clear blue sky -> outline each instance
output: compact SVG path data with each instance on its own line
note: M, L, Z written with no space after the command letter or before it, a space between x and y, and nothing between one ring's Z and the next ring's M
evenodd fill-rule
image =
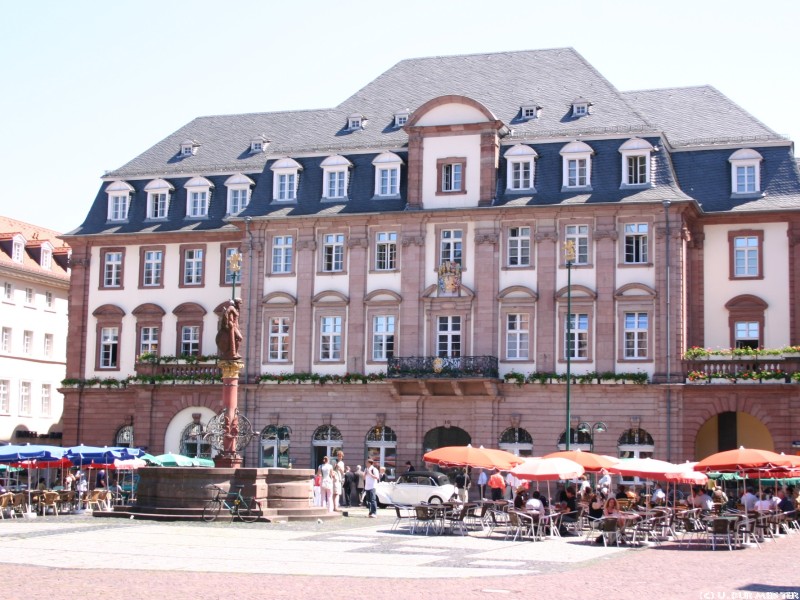
M573 46L620 90L711 84L773 129L800 141L800 88L796 66L800 3L795 0L729 1L476 0L406 0L402 2L363 0L273 2L264 0L218 1L204 0L22 1L4 3L0 37L0 110L0 161L5 182L0 213L65 232L80 224L98 190L103 172L120 166L198 115L333 107L402 58Z

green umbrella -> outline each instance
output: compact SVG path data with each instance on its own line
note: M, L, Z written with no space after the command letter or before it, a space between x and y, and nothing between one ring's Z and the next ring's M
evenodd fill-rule
M161 466L168 467L215 467L213 460L204 458L192 457L171 453L167 453L155 457L155 459Z
M215 462L211 459L197 457L192 459L194 463L194 466L203 467L215 467Z
M146 453L138 457L150 464L148 466L162 466L157 457L148 453Z

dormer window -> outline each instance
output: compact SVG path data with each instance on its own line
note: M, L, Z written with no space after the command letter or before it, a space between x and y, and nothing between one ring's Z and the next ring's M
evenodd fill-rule
M563 165L562 170L562 191L570 191L574 190L587 191L591 191L591 158L593 154L592 148L585 143L580 141L575 141L564 146L560 152L562 156Z
M621 145L619 151L622 156L622 171L621 188L646 186L651 184L651 154L654 150L653 146L645 140L638 138L632 138Z
M226 214L233 215L237 214L243 210L249 204L250 196L250 191L254 183L250 178L242 174L237 174L228 178L225 183L228 193L227 209Z
M263 153L266 149L269 142L264 136L256 136L258 137L251 139L250 150L251 153Z
M572 104L572 117L581 117L590 114L590 107L593 105L587 99L579 98L574 100Z
M366 121L362 114L353 114L348 117L348 122L347 126L348 130L352 131L362 129Z
M525 120L529 120L538 118L541 107L534 103L531 103L520 106L520 114L521 118Z
M17 234L13 236L12 243L12 261L16 263L22 264L24 260L24 253L26 240L21 234Z
M147 211L146 218L155 220L167 218L171 197L174 187L168 181L161 179L156 179L148 183L145 187L145 191L147 194Z
M108 200L107 217L108 221L127 221L129 208L130 196L135 191L131 185L124 181L114 181L105 189L108 196Z
M50 270L52 265L53 247L49 242L45 242L41 245L40 258L40 265L43 269Z
M273 173L273 201L296 201L299 178L299 173L303 167L296 161L288 157L276 161L270 168Z
M209 208L211 191L213 184L207 179L203 177L195 177L188 181L184 186L187 191L187 199L186 214L187 218L207 218Z
M762 155L756 151L751 149L739 149L730 156L729 161L731 165L731 180L732 194L739 195L757 194L761 192L760 181L760 164L763 159Z
M406 109L406 110L396 112L394 116L394 123L395 127L401 127L405 125L408 121L410 115L410 111Z
M400 193L400 170L403 163L402 159L396 154L390 152L386 152L377 156L372 162L375 167L375 186L374 197L386 198L399 197Z
M534 173L535 161L538 155L534 149L529 146L521 144L517 144L505 152L504 156L507 162L506 179L507 183L506 187L509 192L535 192L534 183Z
M200 145L197 141L188 139L183 141L180 146L180 155L184 157L195 155Z
M325 159L321 164L323 171L323 199L346 199L348 188L349 170L352 166L352 163L344 157L339 155L335 155Z

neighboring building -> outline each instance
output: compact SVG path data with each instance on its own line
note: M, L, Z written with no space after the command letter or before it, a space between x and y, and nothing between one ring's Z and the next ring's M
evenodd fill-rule
M180 377L213 371L213 365L149 364L140 354L213 354L217 312L231 292L230 256L239 248L245 260L240 283L247 345L239 406L261 436L246 453L247 464L312 466L341 446L352 464L372 454L391 467L408 459L417 465L425 449L468 442L542 455L565 443L565 386L552 383L513 385L517 372L544 381L568 367L584 380L645 373L649 385L573 384L571 444L613 454L685 459L741 444L789 451L798 414L799 385L762 382L759 386L696 386L683 383L690 370L800 370L795 358L705 364L681 360L688 346L779 348L800 343L798 260L800 253L800 179L792 145L710 86L620 93L571 48L404 60L333 109L198 118L119 169L108 173L84 223L66 237L74 251L71 303L69 375L76 378L127 377L135 372L150 378L124 389L67 389L64 436L71 442L146 445L153 451L209 452L202 429L221 406L220 387L191 385ZM361 385L286 383L306 372L322 376L388 373L386 381ZM568 270L563 249L571 241L577 255Z
M59 233L0 215L0 284L2 288L0 305L0 442L61 444L63 397L59 390L66 371L67 319L67 300L69 289L69 247L57 237Z

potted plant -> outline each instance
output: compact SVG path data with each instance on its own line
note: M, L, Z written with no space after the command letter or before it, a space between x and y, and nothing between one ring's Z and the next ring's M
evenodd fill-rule
M526 376L522 373L512 371L504 374L504 379L506 383L513 383L519 387L521 387L526 381Z
M684 352L683 357L684 360L703 360L707 359L710 353L707 349L698 346L694 346L689 348Z
M734 382L736 378L735 375L731 375L730 373L722 372L713 372L708 375L709 379L709 383L714 384L729 384Z
M707 374L701 371L694 370L687 373L687 383L696 384L708 384L709 378Z
M760 372L760 378L762 382L768 381L771 383L785 383L787 380L787 374L783 371L779 369L773 370L764 370Z
M761 379L761 374L759 371L751 370L744 370L736 374L736 383L742 383L749 384L760 383Z

